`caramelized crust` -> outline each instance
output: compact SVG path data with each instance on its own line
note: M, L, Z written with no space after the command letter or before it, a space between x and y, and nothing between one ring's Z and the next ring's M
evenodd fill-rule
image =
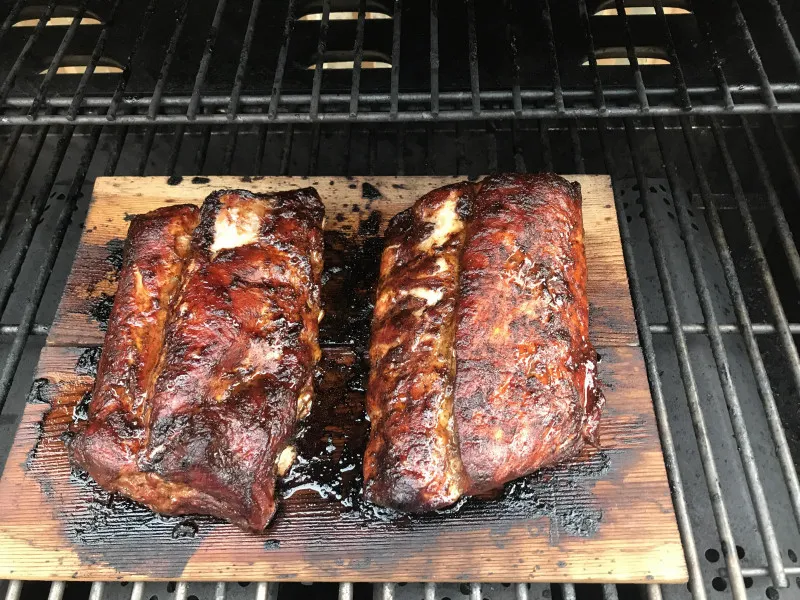
M393 218L386 235L386 246L382 257L370 352L371 369L366 404L371 423L371 435L364 459L365 495L371 502L405 511L421 512L451 505L463 494L464 481L453 429L453 409L455 308L459 269L459 255L464 236L464 222L459 212L471 199L472 185L462 184L439 189L423 197L414 206Z
M198 223L200 209L190 204L159 209L133 218L125 245L117 292L111 314L92 398L88 408L88 423L73 439L71 447L75 461L102 486L114 490L122 490L125 479L138 472L136 458L142 444L144 408L152 392L156 365L159 361L169 308L180 286L181 277L189 251L192 232Z
M323 207L314 189L296 191L265 195L241 191L223 191L212 194L203 204L199 223L192 236L190 253L168 319L160 324L164 342L155 352L158 360L137 366L149 370L153 390L139 410L136 452L129 454L128 468L111 481L98 479L99 483L165 514L201 513L222 517L250 530L263 530L275 512L274 486L277 473L292 462L291 441L300 404L310 404L314 367L321 354L317 340L320 309ZM76 452L76 458L94 475L94 456ZM113 346L118 331L109 327L104 354ZM99 390L118 373L109 368L97 384ZM128 294L122 288L114 304L128 304ZM121 445L117 438L104 442L108 452ZM131 234L129 246L138 245L138 238ZM118 427L116 421L104 425L113 431ZM90 428L101 418L93 415Z
M596 382L596 355L589 341L581 199L579 187L555 175L502 175L488 178L476 185L464 184L432 191L391 223L383 256L370 351L371 372L366 402L372 431L364 462L365 494L374 503L407 511L422 512L452 504L463 494L478 494L497 489L506 482L576 455L587 441L594 444L603 399ZM442 219L441 206L458 196L455 220ZM440 223L456 223L450 231Z
M594 443L603 400L596 381L596 354L589 340L588 325L587 273L583 241L582 206L579 186L554 175L501 175L484 179L467 226L457 306L455 416L460 451L471 495L498 488L504 483L578 454L586 441Z

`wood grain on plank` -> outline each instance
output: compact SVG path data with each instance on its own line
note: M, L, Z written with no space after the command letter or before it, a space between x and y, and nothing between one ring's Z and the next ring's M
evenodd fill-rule
M469 501L455 514L389 521L374 518L333 499L323 499L313 490L300 490L284 501L274 523L263 535L252 535L213 520L160 517L121 499L110 499L91 482L71 474L63 436L72 420L75 405L92 385L92 377L75 373L75 365L84 348L45 347L37 374L43 382L38 397L51 402L28 404L0 488L0 577L29 578L212 580L488 581L685 582L686 570L669 492L640 349L635 347L601 347L600 377L605 381L608 405L601 427L602 451L590 449L572 463L551 471L530 487L533 496ZM335 378L321 384L318 411L359 406L360 394L348 390L345 381ZM324 430L336 448L322 458L330 469L338 469L349 431ZM348 364L350 350L328 349L323 361Z
M109 243L126 238L129 216L152 210L166 204L189 203L200 204L210 192L223 188L245 188L255 192L269 192L309 186L316 187L326 205L327 229L350 235L381 233L392 216L410 206L424 193L459 179L442 177L383 177L325 178L279 177L257 178L224 177L198 178L184 177L179 185L170 185L164 177L97 178L84 233L62 301L46 342L51 345L81 346L102 344L104 333L90 314L92 304L104 295L113 295L116 288L112 266L108 263ZM589 277L588 292L590 303L590 332L595 345L636 345L638 340L609 177L597 175L566 175L567 179L581 182L583 196L585 239Z

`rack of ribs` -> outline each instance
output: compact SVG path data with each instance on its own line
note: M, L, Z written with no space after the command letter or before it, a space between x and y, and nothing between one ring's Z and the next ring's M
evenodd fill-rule
M596 377L596 354L588 338L587 270L583 242L582 206L579 186L554 175L497 175L476 184L463 184L433 191L391 221L381 265L370 352L371 370L367 403L371 432L364 463L365 495L371 502L404 511L423 512L451 505L461 497L498 490L504 483L577 455L586 443L597 444L597 429L604 400Z
M297 420L310 412L314 370L320 355L318 340L324 209L314 189L272 194L254 194L244 191L218 191L207 198L200 210L190 205L160 209L134 219L128 234L118 289L85 427L78 431L71 445L73 460L106 489L117 492L164 514L211 514L256 532L264 529L276 511L275 481L295 460L291 444Z

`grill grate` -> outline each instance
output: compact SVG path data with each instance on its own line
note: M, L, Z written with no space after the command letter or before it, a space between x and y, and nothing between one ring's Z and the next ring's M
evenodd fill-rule
M691 578L690 586L641 587L651 600L692 597L697 600L730 593L736 600L798 598L800 493L795 466L800 455L800 418L796 410L800 373L795 337L800 331L796 246L791 233L800 217L796 125L788 116L668 118L494 122L477 120L454 124L314 125L273 124L268 126L189 124L170 127L30 126L3 129L6 151L0 159L0 188L9 198L0 229L0 302L3 312L0 334L0 406L4 405L0 455L5 457L35 363L73 257L93 178L105 174L312 174L457 173L466 176L497 170L611 173L640 335ZM445 586L375 586L376 598L546 598L624 600L639 592L631 587L513 586L492 591L475 583L462 596ZM196 593L225 598L223 587L197 589L179 585L171 591L151 592L143 585L96 584L91 587L92 598L187 597ZM245 592L250 596L292 598L297 586L254 584L247 589L228 586L228 597ZM41 588L11 583L4 594L11 600L43 593ZM50 598L68 597L90 588L52 584ZM337 589L340 598L362 597L363 586L344 584ZM319 591L333 598L336 587Z
M169 0L147 2L83 0L70 8L42 0L5 0L0 8L0 106L5 124L179 124L363 122L574 117L797 112L800 108L800 52L791 32L799 27L800 13L794 5L768 0L768 9L759 0L655 0L645 15L637 2L586 0L565 3L475 0L431 0L429 5L393 0L252 0L248 3L202 0ZM347 69L324 69L336 62Z

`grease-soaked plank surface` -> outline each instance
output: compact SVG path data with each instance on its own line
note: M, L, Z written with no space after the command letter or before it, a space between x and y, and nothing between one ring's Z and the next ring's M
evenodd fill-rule
M582 183L591 311L591 334L601 356L600 373L608 400L600 432L602 449L589 449L572 462L510 484L498 498L475 498L443 513L415 517L387 514L361 500L361 458L369 425L362 412L369 324L383 228L390 217L433 188L454 181L450 178L253 178L186 178L171 185L163 178L99 179L74 268L38 368L38 375L0 485L0 577L29 578L212 580L488 581L679 582L687 577L631 307L609 180L600 176L567 176ZM263 535L252 535L208 517L162 517L122 498L105 493L81 474L71 471L64 441L71 422L82 417L82 402L91 388L127 225L126 216L171 203L201 202L210 191L226 187L268 191L314 185L325 201L328 215L323 296L326 313L321 333L323 351L313 412L298 437L299 460L280 487L283 497L276 519Z

